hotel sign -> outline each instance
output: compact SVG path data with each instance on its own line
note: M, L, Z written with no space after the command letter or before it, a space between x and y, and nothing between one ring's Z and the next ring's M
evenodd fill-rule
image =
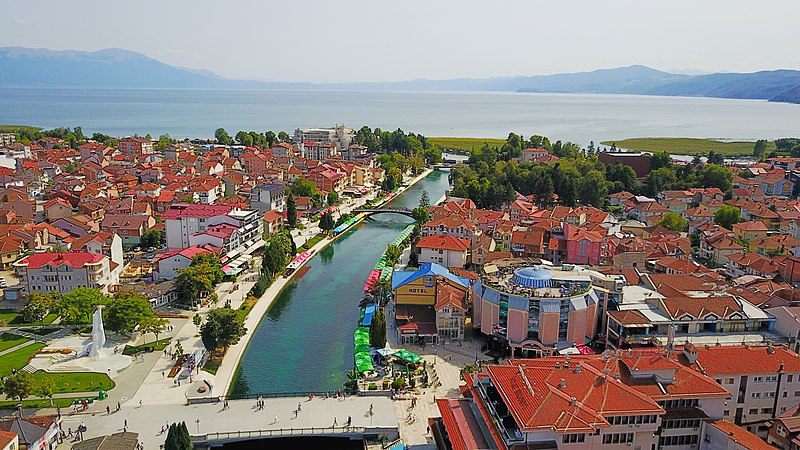
M432 305L435 304L435 288L431 287L426 287L418 285L416 286L410 285L412 286L402 286L397 288L395 292L396 300L396 304Z

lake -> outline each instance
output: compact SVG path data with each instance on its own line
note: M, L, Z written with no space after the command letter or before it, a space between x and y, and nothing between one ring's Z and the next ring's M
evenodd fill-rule
M88 89L0 88L0 124L37 125L45 128L82 126L85 132L97 131L117 136L149 133L154 136L167 133L174 137L211 137L215 128L222 127L232 134L239 130L292 132L296 127L328 127L338 123L357 128L363 125L391 130L398 128L431 136L484 137L505 137L510 130L528 136L535 134L582 143L631 137L689 137L739 139L778 138L800 134L800 105L747 100L593 94L550 94L495 92L382 92L154 89Z

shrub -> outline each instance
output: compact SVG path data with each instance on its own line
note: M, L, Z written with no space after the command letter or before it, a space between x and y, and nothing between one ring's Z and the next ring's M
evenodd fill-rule
M401 389L405 386L405 382L406 384L405 378L401 377L396 379L391 383L392 390L393 389Z
M377 385L374 383L370 383L368 387L368 390L373 391L378 389Z

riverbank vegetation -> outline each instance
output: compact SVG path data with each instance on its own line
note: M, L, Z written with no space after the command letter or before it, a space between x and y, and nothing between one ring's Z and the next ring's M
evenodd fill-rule
M753 154L756 142L740 141L723 141L710 139L688 138L631 138L614 141L602 141L601 145L612 146L622 149L656 153L663 152L680 155L691 155L706 154L712 151L727 156L749 156ZM765 155L776 149L775 143L766 141Z
M608 194L621 191L652 196L663 190L696 187L716 187L725 192L730 191L733 174L729 169L716 164L702 165L698 157L690 164L683 166L674 165L668 153L663 152L652 155L648 177L640 181L631 167L620 164L607 166L599 161L596 155L582 151L577 144L558 141L552 144L546 137L534 136L527 140L512 133L501 147L486 146L472 153L466 164L460 164L452 169L450 176L453 187L450 195L472 199L481 208L498 209L514 200L517 192L530 197L542 207L556 203L568 206L587 205L602 208L606 206ZM561 159L551 164L521 163L515 159L526 147L542 147ZM721 162L721 155L710 155L713 162Z

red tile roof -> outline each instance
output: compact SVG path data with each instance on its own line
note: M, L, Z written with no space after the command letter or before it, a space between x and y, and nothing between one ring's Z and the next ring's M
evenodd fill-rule
M207 218L223 215L230 213L233 209L230 205L186 204L188 203L177 203L170 206L170 208L163 213L162 218L165 219L178 219L182 217Z
M465 252L469 249L470 243L468 240L446 235L433 235L421 237L416 245L417 248L441 249L445 250Z
M457 400L445 399L437 399L436 403L442 417L442 420L453 450L477 450L489 448L488 442L481 432L480 426L470 406L470 400L464 399Z
M800 372L800 356L782 347L773 347L771 351L767 346L752 347L740 346L712 346L707 348L694 346L698 353L696 368L710 375L738 375L772 373L777 373L782 364L785 372Z
M49 252L45 253L36 253L28 256L20 260L17 264L25 264L28 269L35 269L40 268L47 264L54 266L58 266L66 264L74 268L82 268L87 264L95 264L101 262L106 256L88 252Z
M707 423L727 435L728 439L733 441L741 446L750 450L775 450L774 446L768 444L763 440L757 436L729 421L722 419L724 420L708 421Z

